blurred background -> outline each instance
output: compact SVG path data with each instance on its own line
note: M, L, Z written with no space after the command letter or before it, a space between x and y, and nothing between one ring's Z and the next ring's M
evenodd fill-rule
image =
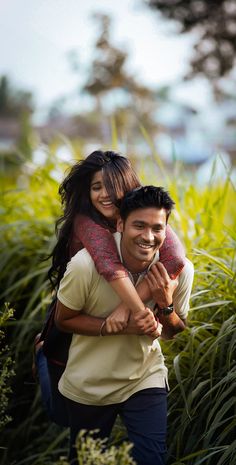
M76 147L84 157L95 148L111 145L116 132L117 149L138 162L146 159L150 152L150 139L158 155L172 171L172 165L176 160L184 164L188 173L196 173L195 182L208 183L214 156L219 155L216 169L221 176L222 164L234 170L236 150L236 69L235 65L236 33L236 3L229 0L215 2L203 0L192 1L130 0L110 1L46 0L0 0L0 150L1 166L12 167L26 161L41 164L45 162L47 149L52 146L57 158L68 160L74 157L72 146Z

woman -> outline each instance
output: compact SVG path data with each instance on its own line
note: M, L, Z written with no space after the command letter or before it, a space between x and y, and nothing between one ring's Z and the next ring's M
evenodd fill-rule
M136 289L131 282L126 270L120 261L112 234L116 229L116 222L119 212L119 200L129 191L140 186L140 182L129 161L124 157L112 151L95 151L85 159L75 164L59 188L64 211L62 217L57 221L56 228L58 239L57 243L52 253L52 265L49 271L48 276L55 290L58 287L60 280L64 274L68 262L73 255L84 247L88 250L99 273L108 281L119 296L122 302L106 321L106 328L108 332L118 332L126 326L130 312L142 312L145 307L144 302L150 297L147 283L143 282ZM63 416L62 396L57 389L57 384L66 363L71 336L60 332L52 325L53 329L47 337L43 345L43 350L47 357L52 389L51 394L47 388L48 381L47 370L40 365L42 359L42 341L36 356L38 364L40 381L44 380L44 390L47 394L52 419L57 422L66 424L66 420L60 420ZM175 233L167 226L166 240L160 250L160 260L165 266L171 277L175 278L184 266L184 256L183 249ZM56 305L51 313L51 323L52 322ZM45 334L45 330L40 340L43 341Z

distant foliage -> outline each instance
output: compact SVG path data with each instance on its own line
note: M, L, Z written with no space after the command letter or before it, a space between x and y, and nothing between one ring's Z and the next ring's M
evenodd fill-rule
M203 74L212 81L226 75L235 66L236 46L236 5L234 1L228 0L199 0L195 1L181 0L146 0L146 3L152 8L160 12L164 17L176 21L181 27L181 32L186 33L191 31L195 32L198 38L195 44L193 57L191 61L191 70L188 77L191 78L198 74Z

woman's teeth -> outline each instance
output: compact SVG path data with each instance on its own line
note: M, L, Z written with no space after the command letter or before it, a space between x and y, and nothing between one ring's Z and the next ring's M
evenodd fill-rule
M100 203L104 206L112 206L112 202L108 201L110 202L106 201L108 202L102 202Z

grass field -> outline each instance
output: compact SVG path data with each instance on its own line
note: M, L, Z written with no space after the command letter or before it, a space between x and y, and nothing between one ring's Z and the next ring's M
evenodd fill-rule
M173 340L162 343L169 371L169 381L171 389L169 396L168 465L236 465L236 305L235 270L236 210L236 198L235 189L229 175L224 182L214 183L214 172L211 181L206 187L197 188L192 177L191 183L183 170L179 170L174 182L154 156L147 160L151 172L159 173L159 183L169 190L176 203L176 210L170 221L173 227L185 245L187 254L195 265L195 276L188 328ZM55 219L60 215L60 206L57 194L58 184L54 177L55 169L63 173L66 167L50 159L43 168L32 168L30 172L21 174L21 185L9 177L2 179L0 212L1 216L1 242L0 259L1 281L0 287L2 310L6 301L14 311L14 316L1 324L6 330L6 336L9 349L0 355L4 363L9 353L14 361L15 375L10 377L12 393L5 392L9 402L8 414L12 417L12 421L6 422L2 411L1 442L2 463L12 465L56 463L57 457L66 453L67 441L67 431L61 431L49 422L41 406L39 388L32 378L31 371L32 343L34 336L40 329L51 297L46 278L48 263L45 259L53 248ZM141 165L138 173L145 184L155 183L155 177L148 177ZM1 370L1 385L4 392L8 383L3 364Z

